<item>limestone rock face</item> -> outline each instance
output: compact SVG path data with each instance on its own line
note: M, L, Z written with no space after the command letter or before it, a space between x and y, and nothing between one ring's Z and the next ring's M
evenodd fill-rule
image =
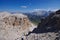
M53 32L54 33L47 32L49 33L43 33L37 34L33 33L28 36L25 36L27 37L23 39L26 40L59 40L55 38L59 36L55 36L58 34Z
M20 14L11 14L8 12L1 12L0 15L1 13L0 18L0 40L15 40L19 39L20 40L19 38L20 38L25 35L30 31L31 31L35 28L34 24L31 23L26 15Z

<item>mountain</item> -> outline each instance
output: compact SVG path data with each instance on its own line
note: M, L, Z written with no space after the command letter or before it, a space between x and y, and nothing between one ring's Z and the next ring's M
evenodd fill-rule
M49 16L46 17L45 19L41 19L41 22L38 24L37 28L34 29L32 32L29 32L28 37L29 35L34 34L37 35L39 37L38 35L40 35L41 36L41 40L42 38L46 40L60 40L60 10L58 10L55 12L49 14ZM42 34L43 35L43 37L40 34ZM39 40L40 38L38 38ZM49 39L47 39L48 37ZM45 36L44 35L45 34ZM48 34L46 35L46 34ZM52 34L53 34L53 35ZM33 35L32 35L33 36ZM47 36L47 37L46 37ZM44 37L44 38L43 37Z
M8 12L1 12L0 15L0 40L17 40L15 39L20 40L20 38L26 35L27 33L28 35L28 32L33 30L36 26L32 23L31 22L26 15L22 14L12 14Z
M44 11L40 10L39 11L35 11L27 13L22 13L26 15L27 15L30 20L35 24L39 24L37 23L42 22L40 20L45 18L46 17L51 13L53 12L51 11L46 11L42 10Z
M41 23L39 23L37 29L35 29L36 31L36 33L43 32L58 32L60 29L60 10L57 11L50 14L49 13L49 17L48 15L45 19L41 19ZM34 30L33 32L35 32Z
M57 11L55 12L48 11L47 13L44 11L43 12L39 12L38 13L36 12L37 13L33 12L32 13L30 12L30 13L20 13L20 12L17 13L17 12L16 13L14 12L14 13L10 13L10 12L0 12L1 15L0 15L0 40L32 40L33 38L34 40L36 39L36 40L40 40L41 39L41 40L59 40L60 38L59 38L60 36L59 35L60 35L60 32L59 31L60 31L60 10ZM35 25L32 23L34 21L35 23L39 23L37 24L38 26ZM40 14L39 13L42 13L42 15ZM35 13L35 14L34 13Z

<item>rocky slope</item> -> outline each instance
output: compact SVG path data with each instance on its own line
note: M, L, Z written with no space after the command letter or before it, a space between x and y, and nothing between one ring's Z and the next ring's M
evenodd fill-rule
M25 36L28 32L33 30L36 26L30 22L27 16L22 14L11 14L8 12L0 12L0 40L18 40L19 39L20 40L21 37Z
M37 28L36 28L31 32L29 32L29 33L26 38L26 39L31 40L60 40L60 10L57 11L52 13L44 19L41 19L41 23L38 24ZM32 36L33 36L33 37L32 38Z
M53 33L49 32L47 33L42 33L38 34L32 33L28 36L27 36L22 40L59 40L58 36L57 35L59 34L52 32Z

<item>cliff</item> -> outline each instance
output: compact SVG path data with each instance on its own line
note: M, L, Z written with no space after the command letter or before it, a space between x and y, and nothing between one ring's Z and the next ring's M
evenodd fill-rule
M20 14L11 14L8 12L1 12L0 15L1 13L0 18L0 40L14 40L24 36L27 34L28 34L28 32L33 30L36 26L35 25L30 22L32 21L29 21L28 17L26 15Z
M40 40L41 39L41 40L60 40L60 10L57 11L50 14L49 16L46 17L45 19L41 19L41 23L38 24L37 28L34 29L32 32L30 32L27 37L29 39L28 37L33 36L33 37L36 37L37 40ZM32 40L32 39L36 39L31 37L32 39L31 39ZM42 37L41 35L43 35ZM33 34L33 35L32 34ZM36 36L35 35L36 35ZM45 36L44 36L45 35ZM37 37L36 36L37 36ZM46 36L47 36L47 37Z

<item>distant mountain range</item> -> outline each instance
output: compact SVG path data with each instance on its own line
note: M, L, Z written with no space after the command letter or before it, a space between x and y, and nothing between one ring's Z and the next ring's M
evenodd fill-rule
M51 11L46 11L42 10L44 11L40 10L38 11L37 11L26 13L22 13L24 14L28 16L28 17L33 23L37 24L41 21L40 20L46 17L51 13L53 12Z

